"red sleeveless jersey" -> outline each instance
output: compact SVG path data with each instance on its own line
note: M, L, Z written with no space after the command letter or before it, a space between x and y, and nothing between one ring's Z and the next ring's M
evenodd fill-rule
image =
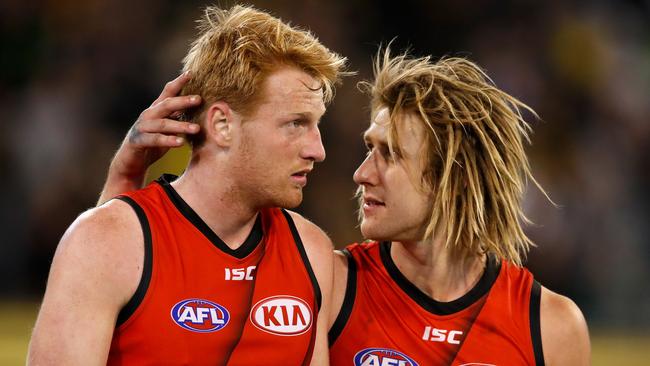
M404 277L390 257L391 242L349 245L344 252L348 257L349 268L346 292L342 308L330 332L330 357L332 365L380 366L487 365L543 365L539 321L540 287L528 270L489 257L485 271L474 288L460 298L451 302L438 302L429 297Z
M162 364L209 365L307 365L311 361L318 310L320 306L320 290L293 221L286 211L274 208L261 211L251 233L242 246L235 250L229 248L182 199L164 178L141 190L117 197L130 204L137 214L142 226L145 243L145 255L142 279L133 297L119 315L108 358L108 365L158 365Z

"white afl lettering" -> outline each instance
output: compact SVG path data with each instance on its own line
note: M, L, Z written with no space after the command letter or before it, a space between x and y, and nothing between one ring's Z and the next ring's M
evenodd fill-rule
M464 332L455 330L450 331L443 329L433 328L429 326L425 326L424 333L422 339L426 341L439 342L446 342L452 344L460 344L460 338Z
M407 361L403 360L398 360L387 357L383 357L380 361L379 356L375 355L369 355L363 362L360 366L404 366L408 365Z
M308 304L303 300L299 298L291 296L274 296L259 301L252 309L250 315L250 321L259 329L272 334L287 336L293 336L305 333L312 326L312 311Z
M391 349L383 348L367 348L356 353L353 360L354 366L418 366L417 362L402 352Z
M214 302L202 299L193 298L195 299L185 299L175 304L172 308L170 314L174 322L182 328L191 331L201 333L208 333L220 330L228 324L230 317L228 310L224 307Z
M182 312L178 319L179 322L184 322L189 321L192 323L199 323L197 318L194 312L192 307L188 306L184 307Z
M183 309L181 314L178 319L179 322L184 322L188 321L195 324L200 324L204 323L206 319L210 318L212 324L216 325L220 325L225 323L224 319L220 319L215 308L196 308L189 306L185 306Z

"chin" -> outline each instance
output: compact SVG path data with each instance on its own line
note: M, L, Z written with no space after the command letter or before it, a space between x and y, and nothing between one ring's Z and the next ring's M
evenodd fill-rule
M382 231L378 229L376 225L372 225L365 222L361 222L360 228L362 235L364 239L369 240L379 241L388 240L386 233L382 233Z
M278 198L274 200L274 206L284 208L290 209L294 208L298 206L302 203L303 197L302 192L299 193L301 194L295 194L287 195L283 197L278 197Z

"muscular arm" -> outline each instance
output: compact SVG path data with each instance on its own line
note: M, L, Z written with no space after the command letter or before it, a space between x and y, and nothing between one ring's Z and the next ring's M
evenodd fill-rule
M98 205L121 193L141 188L148 167L165 154L170 148L183 146L184 140L180 135L185 134L196 134L199 130L199 125L173 120L173 116L182 110L199 105L201 101L200 96L177 96L183 86L191 77L187 74L183 74L177 78L167 83L159 97L138 118L127 134L110 165L106 181L98 202Z
M39 313L30 343L27 363L37 365L105 365L118 313L135 292L141 276L144 252L142 231L135 214L127 204L120 201L112 201L106 205L86 212L73 223L61 239L52 263L46 291Z
M322 298L322 302L316 326L316 338L311 365L320 365L325 366L329 365L328 341L327 337L329 316L331 304L333 279L333 246L330 239L321 229L298 214L291 212L293 218L297 229L303 241L307 255L321 290Z
M568 298L555 293L542 287L540 310L540 319L542 343L544 358L546 366L568 365L575 366L590 365L590 341L586 322L580 310L574 302Z

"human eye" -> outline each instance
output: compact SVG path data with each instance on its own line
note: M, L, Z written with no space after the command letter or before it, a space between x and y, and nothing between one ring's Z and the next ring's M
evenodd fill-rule
M293 120L288 122L288 126L292 128L297 128L301 126L302 124L303 123L299 120Z
M286 122L285 123L283 127L289 132L293 134L294 133L298 133L304 129L304 128L307 124L304 120L300 119L293 119Z
M391 161L393 160L393 156L390 151L390 150L387 145L383 145L379 147L379 152L384 160L387 161Z

